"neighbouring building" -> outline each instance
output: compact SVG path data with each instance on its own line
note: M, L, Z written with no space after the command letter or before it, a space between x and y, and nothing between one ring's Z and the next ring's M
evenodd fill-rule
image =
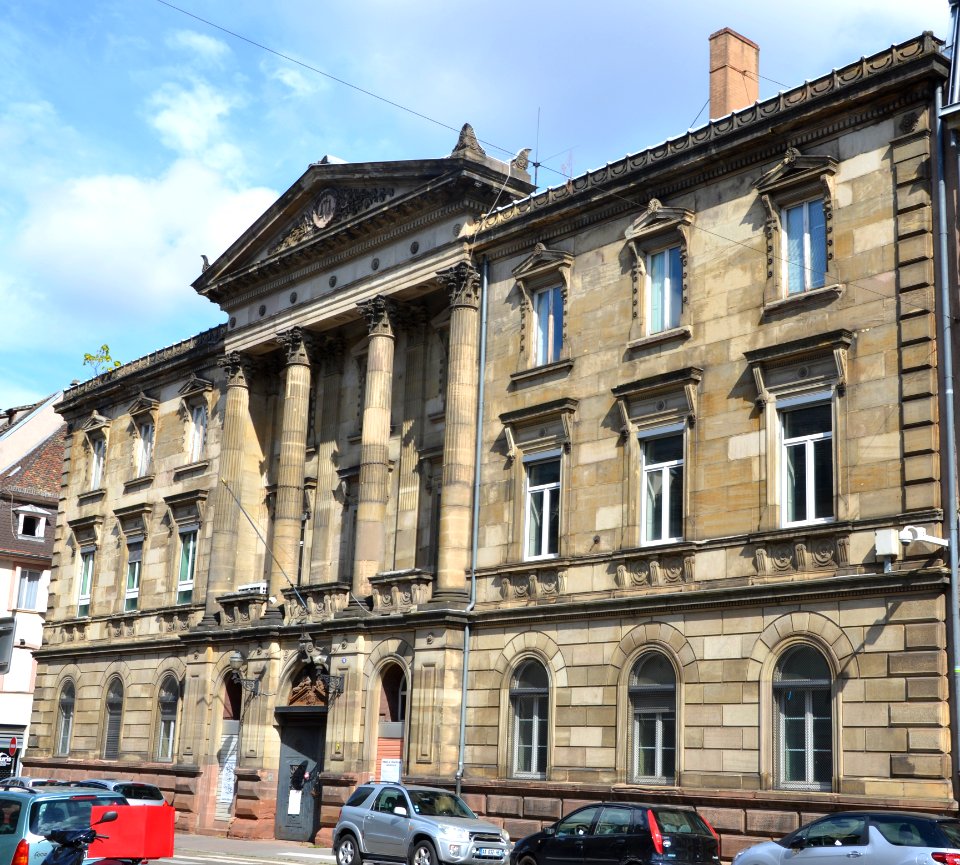
M0 676L0 779L17 773L29 733L36 669L33 652L41 647L43 618L46 610L53 544L61 482L66 426L53 408L63 395L59 392L35 404L21 406L0 412L0 618L13 617L13 646L8 672Z
M509 165L486 155L467 126L449 158L372 164L317 162L193 284L228 315L226 325L67 390L58 408L69 427L51 593L28 759L32 771L145 776L167 790L183 830L327 840L343 800L358 781L380 776L459 786L473 806L520 836L585 800L657 797L698 805L721 833L724 859L752 840L785 832L813 813L859 805L958 810L948 671L949 600L947 466L937 239L935 96L950 72L940 42L927 33L756 104L726 103L725 67L755 68L757 47L729 30L712 36L714 121L545 192L533 192L522 153ZM954 246L945 261L956 302Z

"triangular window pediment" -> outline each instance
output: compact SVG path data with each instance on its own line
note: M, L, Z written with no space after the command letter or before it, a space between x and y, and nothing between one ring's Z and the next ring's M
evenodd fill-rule
M566 271L571 267L574 259L573 255L561 250L549 249L542 244L538 243L531 254L512 271L513 276L520 282L526 281L560 271Z
M195 375L193 375L178 391L179 395L187 402L200 398L211 391L213 387L212 382Z
M825 175L833 175L837 169L837 160L832 157L823 155L803 155L795 148L790 147L780 162L754 182L754 186L761 195L777 195L798 186L818 186Z
M128 409L128 413L133 417L144 415L153 414L157 409L159 404L157 400L147 396L141 391Z
M665 207L658 199L651 199L645 212L635 219L625 232L626 241L643 243L646 239L658 236L668 232L682 232L693 223L694 216L693 212L684 208L672 207Z
M96 411L93 411L88 418L80 424L79 429L87 433L94 433L98 431L105 430L110 424L110 419Z

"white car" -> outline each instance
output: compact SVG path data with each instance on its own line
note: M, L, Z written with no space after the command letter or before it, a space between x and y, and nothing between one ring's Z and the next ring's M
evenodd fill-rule
M767 841L742 850L734 856L733 865L841 865L855 859L864 865L957 865L960 861L960 820L954 817L942 817L904 812L857 811L832 814L800 828L778 841Z
M111 790L125 797L129 805L136 806L159 806L167 804L162 792L156 786L137 781L104 779L87 779L80 781L70 782L74 785L98 789Z

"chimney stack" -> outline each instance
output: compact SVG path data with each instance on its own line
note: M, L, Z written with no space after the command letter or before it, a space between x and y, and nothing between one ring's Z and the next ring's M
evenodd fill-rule
M710 45L710 118L715 119L749 106L756 102L758 97L759 45L727 27L714 33L709 37Z

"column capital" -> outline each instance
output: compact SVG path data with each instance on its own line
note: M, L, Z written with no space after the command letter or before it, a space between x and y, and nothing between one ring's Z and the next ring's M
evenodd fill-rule
M227 387L242 387L249 388L249 383L257 363L249 356L235 351L226 354L218 359L217 363L225 372L227 376Z
M438 271L437 276L441 284L448 292L451 308L468 307L474 309L479 308L480 292L480 275L476 268L469 262L461 262L451 267Z
M382 295L378 295L366 301L361 301L358 305L365 317L370 335L393 337L398 324L398 312L399 308L396 302Z
M312 336L300 327L294 327L287 330L281 331L276 334L276 338L286 352L286 365L310 365L310 353L312 346Z

